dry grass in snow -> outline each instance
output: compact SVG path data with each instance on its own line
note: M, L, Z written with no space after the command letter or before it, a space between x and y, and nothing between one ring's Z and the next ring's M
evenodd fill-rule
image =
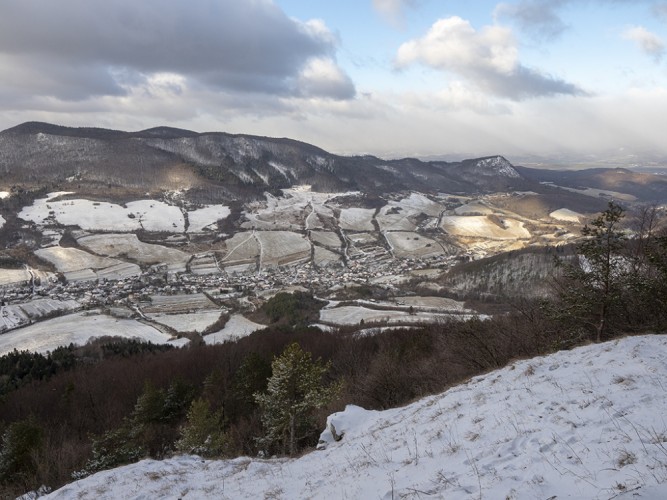
M329 423L343 439L334 442L328 429L321 435L324 449L293 459L262 460L244 457L231 460L206 460L193 456L179 456L163 461L148 460L103 472L64 487L45 498L111 499L120 498L226 499L359 498L534 499L556 499L667 498L667 396L664 379L667 368L667 336L641 336L560 352L549 356L521 361L404 407L383 411L369 411L353 406L329 417Z

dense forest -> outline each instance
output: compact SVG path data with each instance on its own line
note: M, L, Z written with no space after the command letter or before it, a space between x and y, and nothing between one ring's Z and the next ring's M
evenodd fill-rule
M353 403L369 409L387 409L445 389L469 377L502 366L513 360L634 333L664 332L667 327L667 240L656 210L648 207L632 220L614 203L584 229L585 240L576 248L579 258L558 261L560 272L549 280L552 292L548 298L513 300L511 312L482 320L452 321L412 329L380 331L373 335L360 336L343 332L324 332L309 326L322 304L307 293L278 294L257 312L272 325L238 341L213 346L193 345L182 350L104 338L84 347L66 346L46 355L16 352L0 357L0 497L10 497L45 485L52 488L103 469L149 457L161 458L178 453L195 453L205 457L264 456L299 453L315 445L327 414Z

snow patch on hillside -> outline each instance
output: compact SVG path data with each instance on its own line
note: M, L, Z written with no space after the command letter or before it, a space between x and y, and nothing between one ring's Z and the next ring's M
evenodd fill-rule
M582 214L573 211L565 208L561 208L550 213L549 216L557 220L568 222L573 222L577 223L580 222L580 217L583 217Z
M66 192L48 193L47 198L38 199L30 206L24 207L17 217L42 226L50 226L59 224L67 226L78 226L84 230L93 231L133 232L142 229L149 231L177 233L184 231L184 218L179 208L159 201L151 200L138 200L127 203L125 207L112 203L91 201L86 199L56 200L59 196L72 193Z
M501 156L494 156L496 157L487 158L479 160L476 165L478 171L484 175L499 175L511 178L520 178L521 176L508 160L507 160Z
M484 238L490 240L509 240L530 238L531 234L525 227L523 222L514 219L497 217L495 220L489 216L442 216L440 227L448 233L458 236L469 237Z
M215 223L219 220L227 218L231 214L229 207L222 205L209 205L202 208L188 212L188 216L189 226L188 230L190 233L197 232L202 232L205 230L216 230Z
M128 338L159 344L169 343L171 337L150 326L131 319L119 319L99 313L99 311L88 311L55 318L37 323L0 335L0 356L15 349L43 353L71 344L82 345L95 338L109 336Z
M255 323L240 314L233 314L227 322L222 330L205 336L203 337L205 344L213 344L222 343L235 340L249 335L255 331L265 328L267 327L261 324Z
M33 322L38 321L47 316L77 309L81 307L77 301L73 300L64 300L48 299L38 299L19 304L7 305L0 306L0 333L27 325Z
M545 498L611 498L628 491L628 497L667 498L667 396L663 379L667 369L667 336L640 336L560 352L553 355L518 362L402 408L380 411L368 411L352 406L328 419L342 439L335 442L330 426L322 435L323 449L295 459L260 460L244 457L231 460L210 461L194 456L179 456L163 461L148 460L93 475L54 492L46 498L110 499L115 498L397 498L503 498L522 499Z

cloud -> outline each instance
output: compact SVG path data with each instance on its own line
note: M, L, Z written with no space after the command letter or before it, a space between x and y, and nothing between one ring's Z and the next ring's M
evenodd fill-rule
M406 8L414 7L418 4L418 0L373 0L373 5L376 10L387 19L393 22L397 22L402 16Z
M523 31L538 40L549 41L557 38L568 29L568 25L561 17L560 12L562 8L571 3L585 3L606 5L621 4L654 4L656 0L575 0L539 0L520 0L516 3L503 2L498 4L493 15L498 19L506 18L515 23ZM659 5L653 7L657 13L662 12L667 16L667 3L663 8Z
M320 97L327 97L326 92L337 99L354 95L353 84L335 62L336 38L321 21L301 21L290 18L270 0L203 0L195 2L184 0L57 0L3 0L0 22L0 67L12 68L13 76L7 71L0 72L0 85L17 86L27 92L69 100L129 93L128 89L146 82L151 75L165 73L181 75L190 86L202 86L215 91L290 96L320 92ZM327 74L320 73L317 86L303 76L316 62L327 60L331 70ZM325 82L328 74L334 80Z
M641 26L633 26L625 30L622 36L626 39L636 42L643 52L653 58L656 62L660 62L665 54L666 49L664 41L660 37Z
M477 32L469 22L458 17L437 20L424 37L406 42L399 47L395 61L397 68L404 68L415 63L421 63L433 68L454 73L466 79L468 83L477 87L489 94L518 101L529 98L559 94L576 95L585 95L584 91L573 84L541 73L535 70L519 64L517 44L510 30L499 26L488 26Z
M340 100L353 98L355 94L354 84L351 80L331 59L326 58L324 59L311 59L301 73L299 77L299 87L304 97L322 97L326 96Z
M516 4L502 3L498 4L493 14L497 18L507 17L515 21L522 30L526 31L536 38L540 39L549 40L554 39L561 35L568 27L558 14L559 9L567 0L552 0L548 2L537 0L524 0Z
M659 3L661 4L654 5L652 10L655 15L662 19L662 20L667 22L667 3Z

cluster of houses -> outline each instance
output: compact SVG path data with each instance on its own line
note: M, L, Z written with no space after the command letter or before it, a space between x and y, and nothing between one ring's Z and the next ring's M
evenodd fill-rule
M38 298L56 298L60 300L76 300L86 307L108 306L149 300L152 295L179 295L205 292L211 295L216 301L250 295L261 295L264 291L284 289L297 286L307 288L319 293L337 289L341 286L367 284L380 278L404 275L416 270L450 266L453 258L440 256L427 258L377 260L369 253L349 261L347 267L333 267L319 268L310 263L275 268L258 272L201 274L159 272L154 268L142 275L118 280L83 280L79 281L43 280L38 284L30 283L0 288L1 305L21 303Z

